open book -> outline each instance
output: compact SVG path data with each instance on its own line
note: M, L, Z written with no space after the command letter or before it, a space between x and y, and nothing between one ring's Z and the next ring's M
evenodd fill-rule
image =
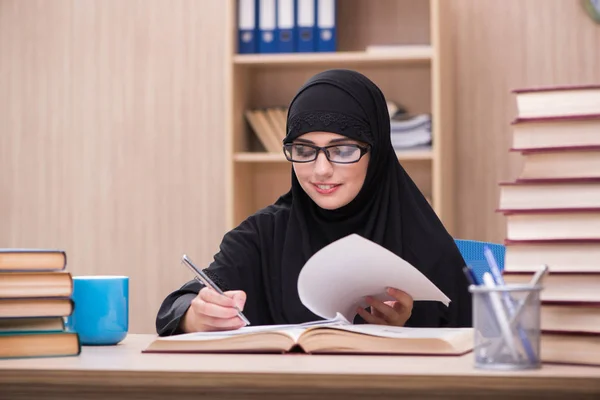
M190 333L168 337L158 337L142 352L147 353L208 353L212 352L221 353L225 352L240 353L277 353L296 352L330 354L381 354L460 355L469 352L473 346L473 330L469 328L412 328L375 325L352 325L339 314L335 319L297 325L288 325L245 327L235 331Z

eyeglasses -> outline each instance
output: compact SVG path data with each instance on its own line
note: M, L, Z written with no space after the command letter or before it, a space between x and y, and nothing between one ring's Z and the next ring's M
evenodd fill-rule
M327 159L332 163L345 164L356 163L368 152L370 148L356 144L350 144L332 145L321 147L309 144L290 143L283 146L285 156L288 161L299 163L305 163L315 161L320 151L323 151Z

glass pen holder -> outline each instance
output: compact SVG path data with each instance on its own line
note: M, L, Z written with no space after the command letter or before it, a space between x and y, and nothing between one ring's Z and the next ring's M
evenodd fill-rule
M470 285L469 290L473 296L474 359L476 368L483 369L510 370L532 369L541 368L540 355L540 322L541 318L540 299L541 286L521 285L510 285L491 287Z

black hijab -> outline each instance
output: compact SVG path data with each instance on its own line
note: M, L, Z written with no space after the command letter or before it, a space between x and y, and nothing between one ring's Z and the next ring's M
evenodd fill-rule
M415 301L407 326L471 326L471 298L462 269L464 262L454 242L424 197L399 163L391 144L390 121L384 96L376 85L363 75L350 70L331 70L317 74L304 84L290 104L285 142L290 142L302 134L315 131L333 132L369 144L371 151L365 182L357 196L348 204L336 210L325 210L317 206L301 187L292 169L291 190L271 205L246 218L240 225L226 234L213 261L205 271L224 290L244 290L247 295L244 312L253 325L299 323L320 319L301 304L296 284L301 268L314 253L330 243L352 233L356 233L386 248L415 266L451 299L449 308L438 302ZM190 281L178 290L169 294L160 307L156 320L157 332L161 335L181 333L180 320L201 288L197 281Z
M348 70L330 70L315 75L302 86L290 104L287 122L286 143L310 131L325 131L339 134L370 144L371 152L366 178L358 195L348 204L336 210L326 210L319 207L302 189L292 168L292 186L290 192L280 198L278 204L291 207L281 259L281 276L286 298L283 304L283 312L290 323L315 319L314 315L301 304L297 290L297 279L302 266L317 251L328 244L352 233L356 233L386 248L412 264L432 280L452 301L449 309L441 303L415 302L410 324L423 326L456 325L471 325L471 306L468 284L461 271L464 262L453 240L425 198L399 162L391 143L389 114L385 99L379 88L361 73Z

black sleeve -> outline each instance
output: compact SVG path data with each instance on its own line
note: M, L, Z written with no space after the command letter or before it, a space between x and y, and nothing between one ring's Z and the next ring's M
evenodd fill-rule
M156 320L156 327L157 333L161 336L173 335L183 333L183 331L180 326L181 320L191 304L192 300L196 297L202 286L199 282L192 280L179 289L169 294L162 303L159 309Z
M258 297L258 286L261 282L260 253L257 236L257 227L254 219L250 218L225 235L221 243L219 252L214 256L214 260L205 271L210 278L224 291L233 290L245 290L247 297L247 305ZM191 280L167 296L162 303L157 314L156 323L157 333L161 336L165 336L183 333L180 324L182 318L201 289L203 285L195 280ZM245 312L246 317L251 317Z

